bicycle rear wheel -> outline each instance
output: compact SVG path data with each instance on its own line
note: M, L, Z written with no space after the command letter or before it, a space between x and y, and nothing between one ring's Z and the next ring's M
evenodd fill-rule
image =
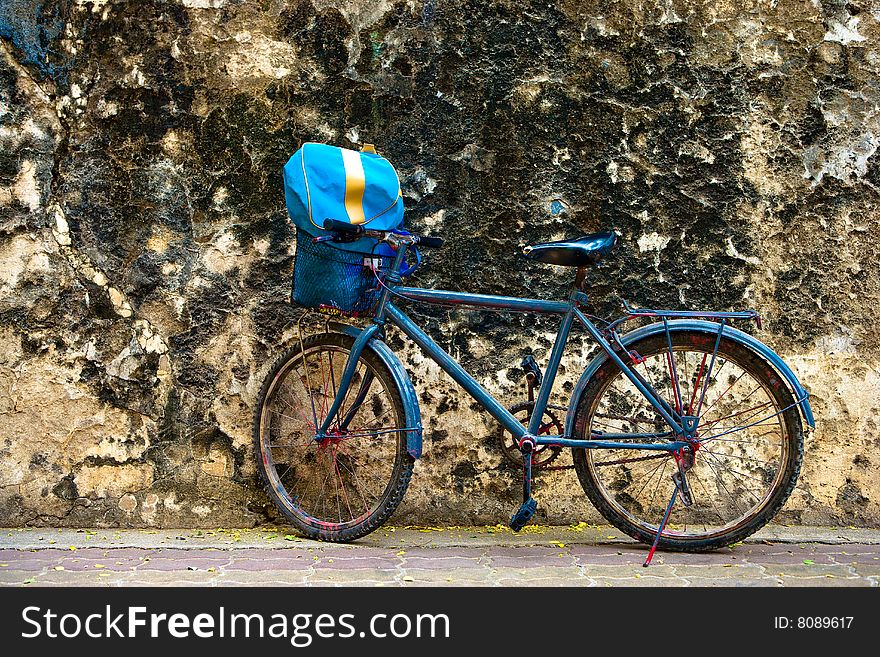
M315 439L317 425L321 426L335 397L354 339L346 334L326 333L308 337L280 357L272 367L263 384L254 413L253 436L258 465L268 494L278 508L302 533L311 538L341 542L353 540L374 531L390 517L403 498L412 474L415 459L407 452L405 417L401 394L384 362L368 348L362 352L344 401L325 438L319 441Z
M722 337L713 363L715 337L699 331L673 332L671 353L664 333L647 337L628 347L646 359L635 368L676 410L700 417L694 466L686 473L694 504L687 508L677 499L659 542L661 549L694 551L714 549L738 542L761 528L780 510L795 486L803 455L802 425L794 398L774 369L762 356L734 341ZM671 452L648 452L622 448L606 450L573 449L575 469L586 494L603 516L620 530L642 542L652 543L675 486L671 476L678 468ZM585 389L578 405L574 437L608 440L602 434L661 433L669 431L668 425L611 360L600 367ZM619 438L622 443L658 441L654 439Z

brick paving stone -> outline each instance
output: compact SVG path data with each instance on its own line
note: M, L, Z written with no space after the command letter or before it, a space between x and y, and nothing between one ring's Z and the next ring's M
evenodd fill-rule
M876 544L871 544L867 545L863 544L840 544L834 545L823 546L829 554L866 554L880 557L880 545Z
M493 567L491 571L495 579L514 578L519 578L523 581L530 581L536 579L566 577L573 579L577 579L584 576L580 568L573 566L550 567L546 566L538 566L533 568Z
M818 586L827 587L867 587L872 585L866 578L820 577L795 577L785 576L778 579L782 580L782 586L789 587L814 587Z
M487 549L486 555L491 558L511 558L540 557L544 556L553 557L565 549L557 546L536 546L510 547L506 546L504 547L491 547Z
M302 586L307 584L308 577L311 575L311 571L263 571L257 572L246 570L241 570L230 572L224 572L222 580L217 580L219 584L237 586Z
M129 573L104 573L100 571L91 572L66 570L62 571L49 570L34 582L36 585L43 586L77 585L90 586L108 586L115 582L129 581Z
M0 586L16 586L23 585L26 580L31 579L35 579L37 575L42 574L40 570L36 572L29 570L10 570L2 569L0 572Z
M526 581L520 578L503 578L498 581L498 585L504 587L528 586L531 587L537 586L546 587L590 587L595 586L595 582L591 579L587 578L580 578L576 579L547 577L543 578L530 579Z
M573 556L564 552L559 552L552 555L529 556L509 557L505 556L501 557L491 557L490 562L493 567L528 568L539 566L555 567L562 565L574 565L576 562Z
M224 559L209 559L203 558L196 554L182 558L168 558L161 554L136 566L135 570L142 571L207 571L211 569L218 571L229 562L230 558L228 556Z
M411 557L407 556L403 558L402 567L406 568L450 570L481 568L486 566L476 559L472 559L449 557L441 558L419 557Z
M477 570L473 569L449 572L434 570L406 569L404 573L403 577L412 577L415 583L424 582L447 583L466 583L470 585L493 585L498 579L498 575L488 569Z
M877 556L870 553L850 554L844 554L842 553L830 555L833 559L835 563L853 565L851 564L880 565L880 556Z
M452 557L470 559L479 559L487 555L488 548L450 547L439 547L437 548L423 547L403 550L405 554L400 556L408 558L420 557L427 558L443 558ZM516 550L523 548L513 548Z
M293 559L252 559L249 555L243 557L237 554L231 557L226 564L222 566L222 570L248 570L252 571L275 570L279 571L292 570L307 570L312 567L316 562L311 555L292 558Z
M219 571L214 573L199 571L157 571L134 572L128 581L133 585L154 586L187 586L210 585L217 583L224 577Z
M638 578L619 578L597 577L590 576L594 583L598 587L684 587L689 584L685 579L677 578L669 578L650 576L641 576Z
M306 580L311 583L323 580L339 583L362 581L369 581L390 583L395 581L400 576L400 571L396 569L392 570L371 569L367 570L336 570L328 568L316 569Z
M798 552L786 552L777 554L753 555L749 556L749 561L758 561L769 566L770 564L785 565L799 564L804 566L804 560L810 560L817 564L829 565L835 563L832 555L824 554L812 554L808 552L796 551Z
M779 577L785 576L794 577L823 577L826 575L831 575L844 578L852 577L853 573L849 566L839 565L811 565L800 563L793 564L766 564L766 570L767 574Z
M851 571L857 575L863 577L871 577L880 576L880 563L872 563L870 564L860 564L850 565Z
M401 562L401 558L352 558L348 557L342 558L336 556L334 557L324 557L313 563L317 567L341 570L377 569L388 570L396 570Z
M619 564L615 565L603 564L599 564L585 565L581 566L582 573L589 577L607 577L634 578L646 576L659 577L675 577L677 573L677 568L670 565L652 563L649 568L643 568L641 564Z
M721 565L714 564L712 565L688 565L684 566L680 565L675 565L675 573L680 576L687 577L693 576L695 577L723 579L744 578L757 578L768 577L763 567L753 564ZM653 571L654 564L647 571Z
M690 586L695 587L776 587L781 586L775 578L766 577L762 578L740 577L712 578L707 578L695 576L685 573L682 576Z
M635 567L640 567L645 560L647 553L640 554L609 552L603 555L601 554L591 554L587 555L573 554L576 563L586 566L595 565L623 565ZM655 563L661 563L660 559L655 556Z

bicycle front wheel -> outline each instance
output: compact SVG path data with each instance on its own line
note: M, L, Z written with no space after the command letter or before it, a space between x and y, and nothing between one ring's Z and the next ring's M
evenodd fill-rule
M324 438L316 441L316 428L321 426L335 397L355 338L344 334L326 333L308 337L277 359L264 381L254 413L253 434L258 465L268 494L280 511L307 537L338 542L354 540L375 530L390 517L404 496L414 467L414 459L407 451L405 417L401 394L390 371L379 357L367 348L362 352L344 401Z
M658 544L662 549L694 551L714 549L737 543L762 527L780 510L795 486L803 455L802 424L794 398L774 369L762 356L734 341L722 337L713 361L716 336L694 331L673 332L671 352L664 333L644 338L629 346L645 360L634 367L671 406L683 414L700 416L694 465L686 474L693 502L689 508L677 500ZM623 532L645 543L653 542L675 486L671 476L679 469L671 453L621 449L573 450L574 465L584 491L604 517ZM608 440L604 435L614 435L621 443L661 442L656 438L621 437L626 434L661 434L670 430L666 422L610 359L588 383L577 407L575 437Z

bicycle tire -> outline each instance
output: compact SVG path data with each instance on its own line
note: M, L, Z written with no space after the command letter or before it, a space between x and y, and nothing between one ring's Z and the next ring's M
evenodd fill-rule
M790 391L770 363L750 348L724 337L719 342L717 362L732 363L755 379L767 397L766 410L777 409L781 451L777 470L764 496L743 515L713 529L703 520L704 532L685 525L685 530L665 529L657 545L662 549L676 551L703 551L721 548L741 541L768 523L780 510L795 487L803 458L803 430L798 408ZM575 469L582 487L589 499L606 520L629 536L648 544L654 541L662 515L652 522L646 518L636 518L643 504L633 498L635 484L632 475L625 472L630 465L614 461L596 461L594 454L610 452L574 448L572 452ZM598 369L585 388L577 405L574 435L582 439L590 431L603 397L616 382L624 379L621 370L610 359ZM674 352L709 354L714 350L715 338L697 331L673 331L671 337ZM706 472L714 471L723 484L721 464L735 459L739 469L757 468L769 471L774 463L731 453L722 454L723 462L711 452L705 453ZM666 334L660 333L637 341L627 347L647 360L669 352ZM715 429L709 428L701 448L711 442L724 445L721 441L757 444L757 440L722 438L731 434L710 435ZM600 467L620 465L621 476L612 484L599 480ZM640 457L641 462L670 456L667 451L658 455ZM667 498L660 497L665 507L674 486L671 481L667 485ZM725 517L714 500L715 512L722 521ZM649 419L640 415L633 419L643 425ZM769 472L753 478L757 481L769 479ZM701 479L697 479L706 493L712 493ZM664 476L662 471L657 480L658 489ZM614 403L621 404L619 389ZM731 469L733 473L749 476L739 470ZM733 501L734 508L740 509L740 502ZM713 428L718 420L704 425ZM696 455L698 464L701 455L698 448ZM691 395L690 404L694 404L695 393ZM688 358L686 354L682 362L687 366ZM670 383L674 380L671 373L667 378ZM693 389L699 391L699 379ZM688 401L686 394L681 404ZM746 420L736 419L745 425ZM632 485L633 491L625 492Z
M286 378L299 364L308 379L314 378L309 373L310 356L313 365L317 353L320 366L324 368L324 353L330 353L328 370L338 372L344 364L354 343L354 337L339 333L324 333L307 337L277 358L264 379L254 411L252 431L258 468L265 491L276 507L302 534L310 538L333 542L348 542L364 536L375 530L388 520L403 499L412 475L415 459L408 453L406 445L405 416L401 393L385 363L369 348L361 353L356 372L363 371L362 380L366 380L369 371L387 395L387 401L394 426L375 435L392 436L381 445L390 462L388 480L371 506L364 495L365 511L355 518L349 505L353 517L343 521L341 512L336 522L304 508L304 495L294 495L284 484L285 474L279 474L273 449L282 449L295 454L287 468L297 476L297 468L309 474L307 467L317 469L319 465L309 465L310 461L318 462L332 458L334 473L345 492L345 477L350 483L358 480L363 462L355 459L351 452L360 446L343 437L336 439L336 453L331 445L324 450L333 453L325 458L317 453L322 444L314 440L314 426L309 427L309 407L297 419L295 409L289 419L300 423L304 437L301 448L294 439L285 444L272 445L272 417L280 414L272 411L272 405ZM300 375L301 387L305 387L313 409L315 396L320 396L324 405L335 396L335 380L330 390L325 375L321 395L312 389L313 382L304 383ZM348 402L357 386L353 380L346 397ZM345 358L333 363L332 353L345 354ZM276 435L282 432L280 419L275 425ZM358 407L357 413L366 406L366 398ZM339 466L343 457L347 458L347 465ZM318 413L318 420L311 425L319 425L322 418ZM311 443L306 435L311 430ZM336 491L337 505L341 502ZM293 409L289 399L286 404Z

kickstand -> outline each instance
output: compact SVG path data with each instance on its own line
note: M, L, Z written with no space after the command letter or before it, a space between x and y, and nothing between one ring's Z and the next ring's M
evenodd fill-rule
M648 567L650 564L659 542L661 535L667 524L672 508L679 493L680 485L676 480L676 484L662 521L659 527L652 546L642 567Z

